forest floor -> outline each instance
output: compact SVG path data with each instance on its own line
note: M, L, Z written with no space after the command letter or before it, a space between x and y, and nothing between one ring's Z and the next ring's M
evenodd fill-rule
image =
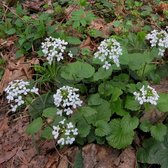
M35 57L32 51L32 59L27 61L26 57L22 57L18 59L15 58L15 53L17 48L14 43L17 41L17 37L14 35L4 39L0 37L0 43L1 57L7 62L3 66L3 74L0 79L0 168L66 168L73 167L74 161L77 154L82 151L83 160L84 168L134 168L138 167L136 157L136 149L131 146L123 150L117 150L104 145L93 144L93 143L85 145L80 151L78 146L65 147L58 150L54 140L43 141L39 138L38 134L32 137L27 135L25 131L27 127L30 122L30 117L27 112L27 109L24 110L15 114L10 112L9 108L10 108L5 97L3 90L7 85L9 81L16 79L31 79L33 75L32 65L39 63L41 58L40 59ZM102 29L105 37L109 35L108 28L112 23L105 24L101 19L91 25L96 29ZM168 92L168 80L164 79L159 85L154 85L155 89L160 92ZM82 48L87 47L93 48L96 46L95 41L91 41L89 36L82 44L80 47ZM117 7L116 15L124 14L121 8ZM150 114L150 118L157 118L158 112L154 112ZM167 10L168 5L163 6L165 7L159 6L157 10ZM115 27L114 30L116 34L120 32L120 28ZM25 5L32 9L34 4L30 5L27 1ZM155 165L149 165L149 168L157 168L161 166ZM37 8L32 10L40 10L39 7L40 1L37 1ZM140 142L136 142L137 144Z

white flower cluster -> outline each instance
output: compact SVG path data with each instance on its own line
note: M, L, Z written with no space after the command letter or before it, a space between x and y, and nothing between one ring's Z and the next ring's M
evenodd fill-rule
M45 39L45 42L43 42L41 48L42 46L42 51L47 58L47 59L50 65L54 60L55 58L58 62L64 58L63 55L66 49L66 47L68 44L69 43L65 41L60 39L61 38L57 38L49 37ZM69 57L73 57L73 55L70 51L68 54Z
M69 145L73 144L73 143L75 140L75 138L78 134L78 129L76 128L75 127L72 123L73 122L65 123L65 119L64 119L58 123L60 124L56 126L53 126L53 129L52 134L54 137L54 139L58 139L57 142L58 144L63 145Z
M98 46L98 50L94 55L94 57L99 59L100 60L102 61L100 62L104 62L103 69L104 67L107 71L111 66L111 64L112 62L116 64L117 67L121 66L120 65L119 60L119 56L122 55L122 51L119 41L118 43L115 39L111 38L108 38L110 39L106 39L101 42L99 48Z
M15 103L10 105L11 107L11 111L15 112L19 106L23 105L25 103L23 98L29 93L33 93L38 94L38 88L34 87L32 88L30 87L30 83L28 81L18 80L13 80L15 81L11 81L8 85L4 91L7 93L7 97L6 97L8 101L8 103L14 102L12 103Z
M151 47L158 47L159 49L159 54L160 56L164 56L164 53L165 51L168 47L168 30L166 27L167 32L163 30L160 31L156 30L151 31L151 33L147 34L146 39L150 41Z
M54 103L59 109L57 113L58 115L62 116L63 113L67 115L67 116L73 113L72 107L74 109L81 106L82 102L79 97L79 94L75 93L80 90L69 86L64 86L62 87L61 88L57 90L56 94L53 95L54 99Z
M155 90L155 89L149 86L149 85L146 87L145 88L144 84L140 90L140 92L136 92L132 93L135 95L135 100L137 100L141 105L145 103L149 103L155 105L157 105L157 102L159 98L159 96Z

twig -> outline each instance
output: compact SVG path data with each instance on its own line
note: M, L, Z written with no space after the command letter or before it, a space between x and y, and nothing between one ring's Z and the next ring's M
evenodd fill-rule
M65 160L73 167L73 163L68 160L68 158L65 158L58 150L54 142L54 147L56 151L61 158Z
M19 120L20 119L26 118L30 116L29 115L25 115L23 116L21 115L15 119L13 119L14 122Z
M143 21L145 22L152 25L156 27L160 30L162 30L158 25L153 22L153 19L152 22L145 20ZM140 18L142 19L141 16Z
M78 5L75 5L64 18L60 21L58 25L61 25L64 21L65 19L66 21L66 19L73 11ZM60 26L58 26L58 27L59 27Z
M12 13L24 22L24 20L17 14L11 9L3 2L2 5Z
M158 119L157 123L161 123L168 117L168 113L165 113Z
M8 8L4 7L5 11L3 16L2 19L3 20L7 19L6 18L6 14L8 10ZM5 10L5 8L6 8L6 9Z

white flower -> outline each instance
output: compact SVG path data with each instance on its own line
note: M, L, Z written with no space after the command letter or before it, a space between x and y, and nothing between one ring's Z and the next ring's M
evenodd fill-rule
M159 52L158 55L163 56L164 56L164 53L165 51L168 47L168 34L167 32L163 30L159 31L158 30L154 30L152 31L150 32L152 33L147 34L146 39L149 40L149 41L151 45L151 47L157 47L159 48Z
M56 113L57 115L62 116L63 110L58 110Z
M141 105L145 103L149 103L155 105L157 105L157 102L159 98L159 96L155 90L155 89L149 86L149 85L146 87L145 88L144 84L140 90L140 92L135 92L133 93L135 97L135 101L136 99Z
M73 134L74 135L78 135L78 129L76 128L72 130Z
M108 70L111 66L111 64L109 64L106 60L103 66L104 69Z
M47 59L50 65L54 60L55 58L57 62L58 60L58 62L64 59L63 55L66 49L66 47L68 44L66 41L62 40L59 38L57 38L49 37L45 39L45 42L43 42L41 47L42 49L42 51L47 58ZM71 52L70 51L68 55L71 57L73 56Z
M72 145L70 144L74 144L72 143L76 140L75 139L73 136L72 138L68 136L66 139L65 143L68 145L68 144Z
M68 56L72 58L73 58L73 55L71 51L69 51Z
M65 119L64 119L58 123L60 123L60 124L64 125L65 121Z
M118 43L115 39L109 38L110 39L106 39L101 42L99 48L98 46L98 50L94 55L94 57L99 59L102 62L104 62L103 69L104 67L107 71L108 70L112 63L116 64L117 68L118 67L120 66L119 61L119 56L122 55L122 50L120 44L121 43Z
M60 138L57 142L58 144L63 145L65 144L65 142L64 138Z
M79 94L75 93L80 90L77 89L69 86L64 86L59 89L58 88L56 94L53 95L54 101L54 103L60 110L62 107L63 111L61 111L57 112L58 115L62 115L63 113L67 115L67 116L72 114L73 112L72 108L74 109L81 106L82 102L79 97Z
M70 108L66 108L65 110L64 108L64 112L65 112L67 116L73 113L73 112Z
M35 87L33 87L30 91L33 93L38 94L39 89ZM27 91L29 91L28 89Z
M78 134L78 129L76 128L75 127L72 123L73 122L65 123L65 119L61 121L60 121L58 125L57 126L53 126L53 129L52 134L54 138L55 139L56 139L58 144L62 145L66 145L65 144L67 145L69 144L71 145L75 140L75 138Z
M60 127L58 126L53 126L53 129L52 134L54 137L54 139L57 139L59 135L59 133Z
M30 83L26 81L20 80L13 80L15 81L11 81L8 85L4 91L5 91L7 95L6 98L8 101L8 103L14 103L10 105L11 107L11 111L15 112L19 106L23 105L25 103L24 98L27 94L32 93L38 94L38 88L35 87L31 88Z
M72 122L68 122L70 123L67 123L67 127L68 129L73 128L75 127L73 126Z

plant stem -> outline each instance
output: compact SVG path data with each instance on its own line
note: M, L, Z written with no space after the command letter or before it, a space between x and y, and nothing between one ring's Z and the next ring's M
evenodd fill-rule
M144 75L147 64L145 62L145 65L144 65L141 77L142 82L144 79Z
M37 154L41 153L39 151L39 149L35 140L35 136L33 134L32 137L32 141L35 148L37 152Z

